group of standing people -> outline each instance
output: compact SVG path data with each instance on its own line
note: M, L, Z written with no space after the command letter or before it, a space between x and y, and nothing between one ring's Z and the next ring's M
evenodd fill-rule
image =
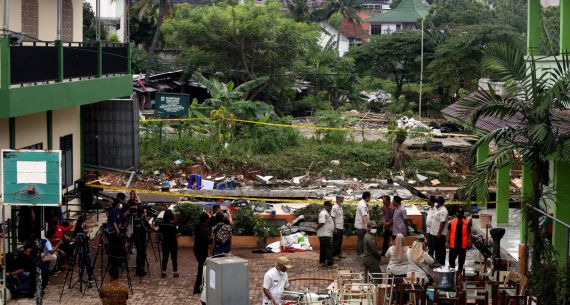
M458 209L456 213L456 217L449 221L449 213L445 205L445 199L439 195L439 197L431 196L428 202L429 210L427 211L426 220L428 248L428 254L433 257L438 264L444 266L446 262L446 258L447 248L449 248L449 267L453 269L456 265L456 260L458 260L458 271L461 272L464 266L467 250L471 245L471 237L472 225L470 221L465 218L463 209Z
M390 196L385 195L382 196L383 204L383 220L384 230L383 234L384 239L383 244L382 255L385 255L388 249L389 243L398 234L406 235L407 229L405 221L407 217L406 211L402 204L402 199L398 196L394 196L390 202ZM367 191L363 193L362 197L357 206L354 226L356 230L357 238L357 255L364 257L364 239L366 232L370 229L369 222L371 221L370 216L370 212L371 210L368 204L371 199L371 193Z
M471 245L471 222L465 219L463 209L458 209L455 219L449 220L449 214L443 197L431 197L428 203L430 207L426 219L426 236L418 235L410 248L405 245L405 238L407 231L405 220L407 216L406 211L402 206L400 197L394 196L391 201L389 195L382 196L383 206L383 238L382 251L379 250L377 245L378 225L375 221L370 219L370 209L368 205L371 197L369 192L364 192L356 208L355 227L358 239L357 244L357 253L362 259L363 265L367 273L380 273L380 262L382 255L389 258L387 269L388 273L400 277L409 276L413 273L417 279L428 281L428 267L436 263L445 266L447 249L449 247L449 267L454 269L458 258L458 273L463 270L467 250Z

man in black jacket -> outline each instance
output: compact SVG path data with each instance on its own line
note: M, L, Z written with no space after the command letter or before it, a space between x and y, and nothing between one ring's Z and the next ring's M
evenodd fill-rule
M208 249L210 244L209 233L210 232L208 224L210 216L205 212L200 215L199 221L194 226L194 242L195 240L193 251L197 261L198 265L198 270L195 281L193 293L196 294L201 293L202 285L203 270L203 266L207 258L208 254Z

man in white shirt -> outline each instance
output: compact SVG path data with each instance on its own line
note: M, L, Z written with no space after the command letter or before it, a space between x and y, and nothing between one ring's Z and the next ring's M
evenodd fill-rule
M426 235L428 249L428 253L433 259L435 251L435 235L438 233L433 231L434 218L436 214L435 201L435 196L431 195L427 204L428 204L429 208L426 215L426 224L425 229L427 234Z
M282 256L277 259L276 265L265 273L263 283L263 290L262 305L279 305L281 300L282 295L284 290L289 289L289 286L287 270L293 267L292 266L288 258L284 256Z
M344 196L336 196L336 204L332 206L331 214L335 226L333 234L333 258L339 260L346 257L341 255L341 250L343 238L344 228L344 220L343 209L342 205L344 200Z
M323 209L320 213L318 217L317 235L319 239L320 245L320 253L319 262L321 266L333 266L333 254L332 256L333 249L332 240L334 229L334 224L333 219L330 213L332 209L332 200L325 200Z
M369 220L369 214L368 203L372 197L369 191L365 191L362 196L362 200L360 200L357 206L356 211L354 227L355 227L357 236L357 255L362 256L363 252L364 244L364 236L366 232L367 224Z
M435 247L435 261L444 266L446 258L446 243L448 231L448 209L444 206L445 200L442 196L438 196L435 201L435 206L436 210L432 225L432 231L434 235Z

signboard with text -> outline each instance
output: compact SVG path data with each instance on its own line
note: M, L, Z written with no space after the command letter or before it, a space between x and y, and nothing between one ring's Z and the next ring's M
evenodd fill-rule
M45 151L41 150L2 150L1 166L2 170L2 203L9 205L29 205L58 206L62 203L61 186L61 150L55 150Z
M162 118L174 118L187 117L188 113L189 101L189 95L185 94L169 93L157 93L156 96L155 111L155 115Z

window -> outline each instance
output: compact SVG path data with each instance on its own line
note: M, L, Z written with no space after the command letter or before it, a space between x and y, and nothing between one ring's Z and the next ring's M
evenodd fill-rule
M42 150L43 148L43 143L36 143L38 144L29 145L29 146L22 147L19 149L32 150Z
M349 45L358 45L362 44L362 39L360 38L349 38Z
M380 35L381 33L381 25L379 24L372 24L371 27L371 34L374 35Z
M402 25L401 24L397 24L396 26L396 30L400 30L402 27Z
M60 137L60 149L62 152L62 187L67 187L73 184L73 138L72 134Z

